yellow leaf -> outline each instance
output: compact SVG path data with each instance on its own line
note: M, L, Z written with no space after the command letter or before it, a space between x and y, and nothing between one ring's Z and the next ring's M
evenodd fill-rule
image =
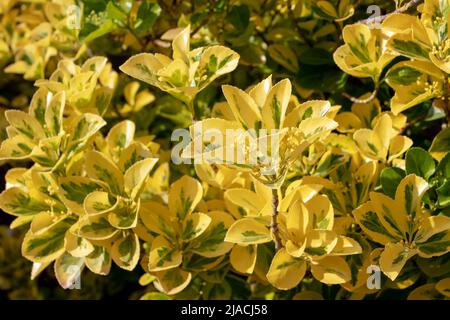
M169 210L172 215L176 215L179 219L183 220L185 216L191 213L200 201L203 195L203 189L200 183L195 179L188 176L184 176L178 180L171 185L169 193Z
M106 138L107 144L111 155L113 159L118 160L122 152L122 150L126 148L132 143L135 131L135 126L134 122L128 120L124 120L111 128Z
M65 235L65 239L64 246L66 250L71 256L81 258L90 255L94 251L94 247L88 240L78 236L78 225L74 224Z
M22 111L14 110L8 110L5 112L5 116L10 125L18 132L22 135L34 141L37 141L46 137L45 133L41 125L36 119Z
M158 82L157 74L159 70L165 67L171 60L168 61L164 59L158 59L159 57L155 55L147 53L140 53L129 58L120 68L121 71L132 77L145 82L151 85L159 87Z
M331 131L337 127L338 123L331 119L324 117L319 118L308 118L302 121L298 127L298 128L304 135L306 140L310 143L317 141L318 139L326 137L329 133Z
M110 212L118 208L119 202L118 200L110 197L109 193L102 191L95 191L86 196L84 200L84 208L85 212L89 215L98 215Z
M409 138L405 136L396 136L391 139L389 149L389 156L388 161L392 161L394 159L399 157L404 153L413 145L413 141Z
M133 270L136 266L139 260L140 254L140 245L138 236L132 232L127 235L119 238L112 244L111 251L111 256L114 262L121 268L127 270Z
M267 278L270 283L278 289L283 290L288 290L295 287L303 278L305 274L307 266L306 261L300 259L296 259L289 255L284 249L280 249L275 255L270 266L269 270L267 274Z
M111 226L104 214L100 214L96 215L85 215L81 217L79 221L80 224L80 228L78 232L78 235L87 239L92 240L102 240L109 239L115 236L119 231Z
M208 84L220 76L231 72L237 67L239 60L239 55L234 51L226 47L222 46L210 46L205 49L201 55L194 77L197 85L200 90L204 89Z
M96 274L105 275L109 274L112 262L110 254L108 251L109 247L95 245L94 250L90 255L85 258L85 263L89 270Z
M416 250L412 250L406 247L400 243L387 243L385 248L380 257L380 265L381 269L385 275L393 281L396 279L399 274L409 258L410 258L416 254Z
M312 221L314 221L313 229L321 229L332 230L334 221L334 212L333 207L327 196L317 195L305 204L307 209L311 216Z
M153 273L158 279L154 282L155 287L159 290L169 295L173 295L179 293L185 289L189 284L192 278L191 273L183 270L179 268L176 268L167 270Z
M242 245L257 244L264 243L272 241L270 230L262 223L255 219L251 218L244 218L235 222L229 229L226 236L225 241L226 241Z
M196 243L193 247L193 251L198 254L205 257L210 258L221 256L225 255L233 246L233 244L224 241L225 236L227 231L230 227L233 224L234 220L232 216L226 212L220 211L210 211L207 215L211 218L211 222L208 227L207 230L196 239Z
M269 93L272 88L272 75L269 75L269 76L251 88L248 92L249 95L253 100L256 104L258 108L258 111L262 109Z
M372 202L367 202L352 211L356 221L360 226L364 232L366 234L373 240L379 243L384 245L392 241L398 241L402 238L395 234L391 234L385 227L382 221L382 216L377 212L375 210Z
M295 242L299 244L303 243L308 230L312 227L309 225L310 221L310 213L306 206L302 203L304 202L298 200L289 207L288 213L286 219L286 228L290 239Z
M163 205L156 202L151 201L149 202L143 202L141 205L139 214L142 221L147 228L151 231L161 235L165 235L166 237L174 239L175 235L174 224L171 219L172 217L167 207Z
M334 255L349 255L358 254L362 253L362 249L359 243L355 240L349 237L338 235L338 240L331 254Z
M345 260L341 257L329 256L317 261L317 264L311 264L311 272L314 277L319 281L326 284L342 284L349 281L351 278L351 272L349 267Z
M82 258L72 256L68 253L65 253L55 261L54 267L56 279L57 279L62 288L67 289L76 284L77 281L80 281L81 273L84 267L84 259Z
M186 63L190 62L189 61L188 57L188 53L190 50L190 27L188 24L188 26L181 30L174 38L172 43L173 53L173 58L176 59L180 59Z
M436 290L448 298L450 297L450 278L446 278L441 280L436 284Z
M149 177L150 172L158 160L157 158L150 158L141 160L132 165L124 174L124 191L129 195L131 199L135 199L139 197L139 195L143 188L146 181Z
M110 160L103 154L97 151L91 151L86 152L86 171L89 177L103 182L107 184L110 189L114 194L119 195L122 193L124 184L124 179L123 175L115 164Z
M402 207L405 213L413 218L419 215L421 211L421 200L423 196L429 187L428 183L421 177L417 176L413 174L411 174L402 179L396 190L395 199Z
M261 115L258 106L251 96L238 88L228 85L224 85L222 88L223 93L234 116L235 120L240 122L247 128L256 128L257 124L261 122Z
M279 209L282 212L286 212L291 204L292 204L299 200L305 203L307 202L320 192L319 191L323 188L320 184L307 183L309 184L303 184L302 180L298 180L290 184L287 189L285 195L281 201L280 200Z
M278 129L282 128L286 112L289 102L292 88L289 79L283 79L272 87L268 94L264 105L261 111L264 128L269 129Z
M152 152L143 143L139 142L132 142L129 146L122 151L117 163L119 168L122 172L126 172L130 167L139 161L152 157Z
M156 272L178 267L182 262L182 252L177 250L171 243L162 236L159 236L153 240L149 255L149 260L148 267L150 271Z
M331 253L336 245L338 241L337 235L334 231L328 230L312 230L307 233L306 238L306 242L305 253L314 258L325 256Z
M409 226L408 217L402 209L400 202L393 199L385 195L380 193L376 193L372 192L370 196L372 207L377 214L383 227L387 230L389 234L393 235L399 238L406 238L406 234L409 230Z
M340 132L344 133L353 132L356 130L361 128L362 126L361 120L353 113L351 112L342 112L337 115L335 119L338 123L339 125L337 129Z
M246 213L246 215L254 216L258 216L266 204L264 200L254 192L250 190L246 189L238 188L233 188L225 191L224 196L229 201L240 208L242 208Z
M203 213L197 213L192 213L187 215L183 223L183 228L181 236L181 240L187 242L192 240L198 237L203 233L204 233L210 224L212 219L207 215Z
M232 249L230 255L230 262L233 268L242 273L249 274L253 273L254 268L256 263L257 255L257 245L251 245L245 246L235 245Z

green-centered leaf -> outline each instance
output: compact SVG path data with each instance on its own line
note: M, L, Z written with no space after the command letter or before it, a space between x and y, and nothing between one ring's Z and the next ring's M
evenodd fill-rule
M294 258L287 253L285 249L280 249L275 255L270 266L270 268L267 274L267 278L270 283L277 288L283 290L287 290L295 287L303 278L305 274L307 266L306 261L299 259Z
M106 247L94 245L94 251L89 255L85 258L85 262L88 269L94 273L101 275L105 275L109 274L112 262L111 256Z
M43 263L55 260L58 257L65 251L64 246L64 242L65 234L71 225L72 219L65 219L55 224L43 232L34 235L30 229L26 234L22 244L22 255L33 262Z
M124 178L122 174L115 164L110 160L103 154L97 151L88 151L86 154L86 170L89 177L106 183L110 189L114 194L118 195L122 194L124 186Z
M140 254L140 245L138 236L134 233L130 232L125 236L118 238L113 244L111 248L111 256L114 262L121 268L127 270L133 270L136 266L139 260Z
M258 244L272 241L272 239L269 228L267 228L265 224L253 218L244 218L235 222L229 229L225 238L225 242L226 241L242 245Z
M78 285L81 280L81 273L83 269L85 264L84 259L79 257L75 257L70 254L66 252L56 260L54 267L56 279L57 279L62 288L67 289L75 285Z
M126 194L128 194L131 199L135 199L139 196L146 181L149 177L150 172L158 160L157 158L149 158L147 159L141 160L132 165L124 174L124 190Z
M149 255L149 260L148 265L149 271L155 272L175 268L179 266L182 262L182 252L180 251L170 242L163 236L159 236L153 240Z

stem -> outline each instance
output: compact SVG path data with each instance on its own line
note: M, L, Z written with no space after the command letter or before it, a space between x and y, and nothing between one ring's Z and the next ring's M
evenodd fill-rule
M190 110L192 117L192 123L194 123L198 120L197 117L195 108L194 99L196 98L192 98L188 103L188 109Z
M448 76L444 77L444 83L443 85L444 89L444 93L442 98L440 99L438 98L434 100L434 105L443 111L444 111L447 122L447 126L449 126L450 128L450 100L449 102L450 94L450 90L448 80Z
M342 93L342 97L343 96L351 101L355 103L363 104L371 102L376 96L378 91L378 87L375 87L375 88L369 97L362 99L354 97L347 93Z
M443 87L444 85L444 92L443 103L443 107L442 107L446 116L447 124L447 126L450 126L450 113L449 94L449 84L447 75L445 75L444 80Z
M273 190L272 188L272 210L271 221L271 225L270 225L272 233L274 237L274 242L276 251L278 251L281 247L281 240L278 231L278 222L277 224L278 211L277 209L279 200L278 199L278 191L275 187Z
M422 0L411 0L403 6L390 13L383 15L359 21L360 23L367 24L380 23L386 19L388 17L393 14L405 12L406 11L412 7L418 4Z

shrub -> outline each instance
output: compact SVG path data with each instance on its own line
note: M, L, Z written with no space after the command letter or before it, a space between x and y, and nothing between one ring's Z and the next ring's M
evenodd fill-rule
M0 160L5 183L0 199L3 219L15 233L0 229L0 286L10 291L9 297L43 298L38 285L21 274L12 275L11 264L25 264L19 253L30 262L31 280L46 276L44 270L52 268L57 282L63 289L78 287L82 278L92 284L103 275L102 286L112 282L124 283L127 272L138 274L141 288L129 293L131 299L372 299L376 298L449 299L450 286L450 139L449 42L450 0L380 1L379 8L387 14L366 19L367 1L206 1L56 0L27 2L8 0L0 4L1 132ZM14 284L27 283L28 293L18 291Z

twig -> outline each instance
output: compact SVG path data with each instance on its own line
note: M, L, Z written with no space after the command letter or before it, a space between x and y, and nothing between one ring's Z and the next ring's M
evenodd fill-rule
M276 188L272 189L272 208L271 223L270 227L274 238L275 249L278 251L281 247L281 240L278 231L278 224L277 220L278 214L278 192Z
M376 96L378 92L378 88L376 87L369 97L362 99L354 97L347 93L342 93L342 97L343 96L351 101L355 103L363 104L371 102Z
M444 80L444 93L445 91L444 100L444 111L446 115L447 125L448 126L450 126L450 113L449 94L449 86L448 77L449 76L445 75Z
M447 125L448 126L450 126L450 106L449 99L450 101L449 83L448 78L449 77L445 76L443 86L444 90L443 91L443 96L439 98L434 99L434 105L443 111L444 111L446 117Z
M383 15L370 18L359 21L360 23L367 24L380 23L386 19L388 17L393 14L405 12L406 11L412 7L418 4L422 0L411 0L403 6L390 13Z

